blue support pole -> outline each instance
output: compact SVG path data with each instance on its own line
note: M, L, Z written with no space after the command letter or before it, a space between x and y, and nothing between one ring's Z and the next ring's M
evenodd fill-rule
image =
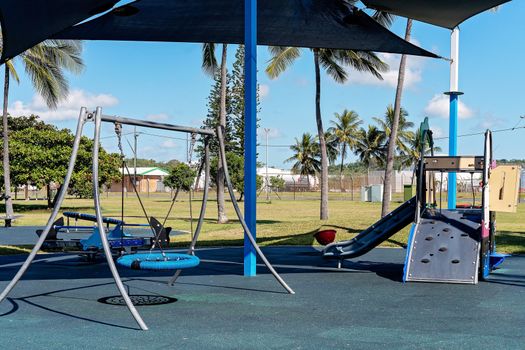
M457 156L458 114L459 95L462 95L458 88L459 66L459 28L457 27L451 31L451 50L450 73L450 91L445 93L450 96L449 125L449 156ZM456 210L457 181L456 172L448 172L448 210Z
M245 0L245 110L245 128L244 193L245 198L244 207L244 214L246 223L252 234L256 237L256 157L257 153L256 148L257 142L256 138L257 124L256 112L257 104L256 89L257 91L257 0ZM244 241L244 276L256 276L256 252L245 232Z
M457 140L458 118L458 96L462 93L454 92L450 92L446 93L450 96L449 128L449 156L457 156ZM456 196L457 192L457 178L455 172L450 172L448 175L448 209L456 209L456 204L457 200Z

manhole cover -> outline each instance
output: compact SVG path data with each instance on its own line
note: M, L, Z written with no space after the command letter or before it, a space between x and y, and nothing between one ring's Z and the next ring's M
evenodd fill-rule
M130 298L134 306L144 306L161 305L173 303L178 299L165 296L151 295L130 295ZM119 296L113 296L105 297L98 299L98 302L105 304L121 306L125 306L125 302L122 296L118 295Z

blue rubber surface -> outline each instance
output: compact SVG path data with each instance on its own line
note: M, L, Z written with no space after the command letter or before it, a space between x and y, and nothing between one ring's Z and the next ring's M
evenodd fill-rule
M124 349L135 350L179 349L190 350L227 350L336 349L441 350L445 349L478 350L523 350L525 342L525 256L511 256L487 280L475 285L420 283L403 284L401 280L405 255L404 249L377 248L361 258L343 261L343 269L335 270L336 262L323 259L320 250L310 247L270 247L261 248L297 294L287 295L266 268L260 267L256 277L243 278L243 247L204 248L196 250L201 262L198 268L184 270L174 287L166 284L174 271L151 271L120 268L119 272L131 295L148 295L176 298L177 302L165 305L139 306L139 311L151 330L142 333L125 307L98 303L99 298L119 295L104 257L99 257L95 263L87 263L84 258L62 254L41 254L8 298L0 304L1 350L72 350ZM0 288L5 287L23 262L25 255L0 256Z
M161 253L139 253L135 254L124 255L117 260L117 263L121 266L137 270L173 270L191 268L199 265L200 261L198 257L186 254L174 253L165 253L164 257Z

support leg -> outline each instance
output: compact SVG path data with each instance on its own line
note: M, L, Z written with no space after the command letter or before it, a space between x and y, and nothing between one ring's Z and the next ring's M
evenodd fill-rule
M100 237L106 259L118 289L124 300L129 310L139 326L143 330L148 330L148 328L133 304L119 275L112 257L111 250L106 234L102 217L100 202L98 175L99 165L99 148L101 121L101 109L99 106L96 111L95 118L94 147L93 145L93 164L92 179L93 185L94 203Z
M225 148L223 136L223 131L219 125L217 128L217 135L219 142L219 150L223 164L223 168L225 173L225 178L229 194L236 213L239 220L242 226L245 231L246 235L256 252L278 282L291 294L296 294L287 284L272 266L263 253L257 243L244 219L233 190L233 188L227 165Z
M200 214L196 229L191 243L187 253L193 255L194 255L195 246L198 240L199 236L204 220L206 209L209 191L210 173L209 145L209 141L207 138L205 141L205 157L204 161L205 177L203 197L202 201ZM168 281L168 285L172 286L176 281L180 275L182 270L178 269L172 278Z
M2 302L16 285L20 279L24 274L34 259L41 248L49 233L58 214L60 208L65 197L74 168L82 134L83 127L87 119L87 113L84 107L80 110L80 114L73 146L72 153L70 158L66 176L62 185L50 217L43 232L27 258L15 276L0 295L0 302Z

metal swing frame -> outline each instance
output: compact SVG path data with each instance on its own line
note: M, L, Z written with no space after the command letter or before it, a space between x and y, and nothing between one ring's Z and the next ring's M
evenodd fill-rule
M14 277L4 289L0 295L0 302L6 299L9 294L23 276L38 253L52 228L63 202L73 173L84 127L88 123L94 123L94 142L92 154L92 176L94 204L98 227L105 228L101 211L99 187L99 156L101 123L103 122L123 124L150 128L199 134L204 137L205 151L205 158L200 165L199 172L204 166L205 174L205 184L199 220L188 252L193 253L204 221L210 181L210 168L209 139L214 136L218 137L221 162L225 170L227 186L237 215L246 233L261 259L280 284L291 294L295 293L279 275L263 254L246 224L236 200L229 175L225 154L224 142L221 127L217 128L217 133L210 129L201 129L170 124L153 122L114 116L102 115L102 107L97 107L94 112L90 112L82 106L79 116L72 151L64 181L44 230L30 253ZM104 228L99 231L104 253L115 283L128 309L142 331L149 329L133 304L121 279L112 257L110 245ZM172 285L180 274L179 269L168 283Z

